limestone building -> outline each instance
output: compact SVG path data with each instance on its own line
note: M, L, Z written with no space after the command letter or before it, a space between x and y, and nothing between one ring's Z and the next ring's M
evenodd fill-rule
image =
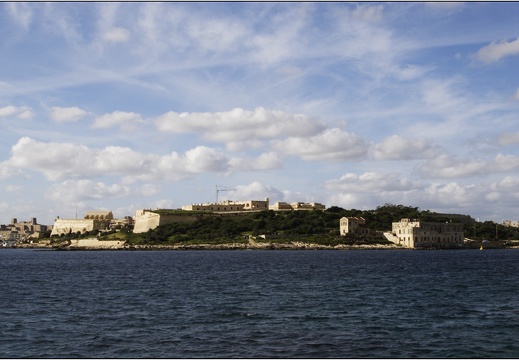
M517 227L515 228L519 227L519 221L505 220L503 222L503 226L510 227Z
M31 238L40 238L42 234L48 230L48 227L45 225L38 224L36 218L33 218L29 221L18 222L17 218L13 218L10 224L6 225L0 225L0 239L8 241L22 241Z
M288 204L290 203L282 202L276 202L276 203L270 206L269 209L272 210L276 211L291 210L325 210L326 206L322 204L318 203L313 203L295 202Z
M193 204L184 206L183 205L182 210L191 211L202 211L223 212L246 211L260 211L269 209L269 199L267 198L264 200L232 201L228 200L216 203Z
M112 220L114 219L113 215L111 211L89 211L85 214L84 219L104 220Z
M361 217L342 217L340 220L340 235L345 236L348 234L352 234L360 236L365 235L369 235L370 230L365 223L365 219Z
M395 243L410 248L454 248L463 246L464 236L464 227L462 223L455 223L425 222L417 220L403 219L401 221L392 223L392 233L385 236L387 239Z
M55 221L51 234L51 236L58 236L62 234L77 233L83 233L95 230L99 230L100 231L109 229L114 218L111 211L90 211L85 214L84 219L61 219L58 217Z
M293 210L291 205L289 203L285 202L276 202L276 203L270 206L269 209L272 210L276 211L289 210Z

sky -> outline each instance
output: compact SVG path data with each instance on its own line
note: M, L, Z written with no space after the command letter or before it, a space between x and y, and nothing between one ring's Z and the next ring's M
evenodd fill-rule
M438 212L465 214L481 221L519 220L519 3L334 2L330 3L220 2L197 3L1 2L0 13L0 225L36 217L40 224L52 225L55 218L81 218L89 210L111 210L115 217L133 216L136 209L175 209L193 203L215 202L217 185L219 200L255 200L315 202L350 209L370 210L385 204L400 204Z

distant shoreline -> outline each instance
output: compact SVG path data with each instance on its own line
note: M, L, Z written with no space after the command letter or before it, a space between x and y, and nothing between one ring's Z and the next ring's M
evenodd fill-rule
M243 250L241 251L256 250L332 250L396 250L440 250L438 249L413 249L407 248L394 244L376 244L354 245L344 245L342 244L333 246L299 242L289 243L263 243L247 244L239 243L217 244L163 245L132 245L110 246L105 246L101 240L99 246L75 246L57 247L46 244L20 244L11 248L20 249L44 249L58 251L108 250L128 251L149 250L172 251L199 250ZM500 249L519 249L519 246L501 247ZM459 249L450 249L453 250L473 249L476 250L480 248L472 247L464 247ZM495 248L486 248L489 249L497 249Z
M111 246L103 246L100 240L101 246L73 246L57 247L45 244L20 244L11 248L26 249L43 249L67 251L86 250L118 250L122 251L145 250L169 250L173 251L194 250L378 250L410 250L397 245L388 244L388 245L377 244L367 245L340 245L332 246L316 244L294 243L257 243L253 245L249 244L236 243L220 244L161 245L133 245Z

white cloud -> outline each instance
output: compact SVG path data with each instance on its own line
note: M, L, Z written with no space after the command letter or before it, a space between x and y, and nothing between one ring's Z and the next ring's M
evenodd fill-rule
M23 120L31 119L34 115L31 109L25 106L20 107L16 107L11 105L9 106L1 107L0 110L0 117L6 117L15 116L20 119L25 119Z
M401 80L408 81L417 79L422 77L427 73L431 71L431 68L423 66L413 65L406 65L402 67L395 70L396 77L400 79Z
M502 40L498 42L494 42L478 50L476 57L481 61L485 63L489 63L496 62L507 56L519 54L519 38L511 41Z
M363 4L357 6L352 12L353 17L356 19L367 22L372 22L376 23L381 21L383 18L384 5L366 6Z
M98 176L103 174L112 175L121 175L131 173L139 173L148 159L128 148L110 147L103 149L91 149L85 146L68 143L42 143L26 137L19 140L12 148L12 156L8 163L12 166L23 169L36 170L42 172L48 179L53 180L64 178L72 178L92 176Z
M0 179L6 179L14 176L18 174L19 172L14 168L10 165L9 161L3 161L5 162L0 162Z
M366 172L360 175L352 173L348 173L340 177L339 179L327 181L325 185L328 189L335 191L344 191L352 193L369 193L392 192L397 191L399 192L415 190L421 188L421 183L401 177L397 174L392 173L388 174L384 174L375 172Z
M376 145L374 151L374 157L378 160L410 160L415 159L430 158L436 156L436 151L426 139L420 137L407 139L397 135L392 135L384 140L382 143Z
M509 209L514 209L519 199L519 177L515 176L507 176L502 179L491 184L485 195L484 199L487 201L490 209L495 212L500 212L507 215L505 218L512 219L517 219L517 215L513 210L511 214Z
M179 133L200 132L205 139L213 141L225 142L232 142L248 140L253 141L260 139L276 138L290 134L294 136L311 136L324 129L325 123L321 120L298 114L287 114L281 111L267 109L260 107L252 111L236 108L227 112L203 113L183 113L169 112L156 119L156 125L159 130Z
M239 179L264 179L270 176L297 189L300 194L279 196L312 196L322 190L326 179L337 177L325 186L337 199L353 206L375 207L386 202L445 204L449 197L472 196L478 210L477 200L498 202L507 200L505 185L515 194L514 177L519 169L517 148L519 134L513 126L519 92L513 78L513 61L501 61L500 66L480 67L466 63L466 50L477 43L479 61L517 60L519 39L506 37L515 20L502 4L487 4L469 12L466 6L456 13L445 8L460 5L448 3L415 5L357 3L251 4L193 6L187 3L103 4L80 4L62 7L56 4L27 5L6 3L4 29L13 34L4 44L6 77L1 83L0 121L4 137L0 174L3 179L26 175L20 195L29 196L30 181L41 182L41 178L66 184L73 191L87 189L109 197L130 187L132 196L155 198L189 199L188 181L178 181L174 187L157 184L195 177L200 188L221 175L230 180L240 171ZM36 107L51 104L72 104L80 107L54 107L34 121L15 121L36 116L25 104ZM467 178L479 184L486 176L493 181L501 175L508 177L495 183L495 189L466 186ZM59 125L89 119L92 128ZM450 179L447 183L431 184L415 177ZM146 133L123 134L120 130L140 129ZM95 115L84 110L93 102L98 111ZM338 178L337 171L358 172ZM4 192L11 202L18 202L13 193ZM497 14L507 17L505 21L492 21ZM468 30L462 34L455 31L460 26ZM153 121L146 115L156 109ZM436 12L423 6L439 6ZM99 144L97 148L75 144ZM506 155L498 146L508 146ZM508 40L490 44L493 39Z
M225 147L227 151L234 152L238 152L246 150L253 150L260 149L264 147L264 141L256 139L246 139L248 140L234 141L229 141L225 143Z
M519 132L508 132L502 134L497 137L497 143L500 145L505 146L509 145L518 144L519 142Z
M272 186L263 184L257 181L251 183L246 185L239 185L235 187L236 191L230 192L227 193L227 197L236 201L241 200L247 199L256 200L262 200L266 198L269 198L271 204L278 201L284 201L285 197L285 193L282 191Z
M158 156L154 155L149 163L141 170L141 174L137 175L130 175L127 180L138 179L148 180L153 179L161 179L174 181L191 177L198 174L209 172L213 172L222 173L227 172L230 168L230 160L221 152L215 149L204 146L198 146L187 151L183 154L180 154L175 151L167 155Z
M288 7L263 20L269 25L265 27L266 31L259 32L254 35L248 40L252 50L250 60L259 64L264 67L290 59L299 54L304 54L304 49L305 45L308 40L308 35L303 35L308 27L310 18L309 13L312 5L304 4L300 6Z
M52 107L50 111L50 115L51 119L58 123L65 122L73 122L77 121L86 116L90 114L87 111L78 107Z
M393 31L384 26L384 5L370 5L362 4L356 6L355 10L350 10L349 7L340 7L334 8L333 15L336 29L329 41L322 39L323 43L326 44L327 51L334 52L348 59L362 59L362 61L356 64L351 64L368 76L376 74L381 70L385 68L388 64L392 64L395 48L404 45L395 42L393 38ZM332 48L336 48L335 52ZM370 71L366 66L370 67Z
M105 32L102 36L103 41L118 43L116 42L127 42L129 39L129 32L127 29L116 27L114 27Z
M168 199L162 199L160 200L159 200L152 202L151 209L172 209L174 205L174 203L172 200Z
M198 146L186 151L183 155L175 152L166 155L148 154L143 154L126 147L110 146L99 149L68 143L39 142L27 137L23 137L12 147L12 157L6 161L1 176L8 177L17 169L23 169L41 172L50 180L89 178L104 176L122 176L121 181L128 184L138 180L177 180L208 172L224 173L232 171L263 170L281 165L274 154L264 154L246 163L238 159L229 159L223 152L204 146Z
M129 196L131 193L130 188L127 186L115 184L109 185L103 182L97 182L87 179L81 179L79 180L67 180L61 183L52 185L46 196L48 198L59 203L67 203L92 200L106 200L116 198L123 198Z
M17 116L20 119L26 120L31 119L33 118L34 114L32 110L30 108L26 107L21 107L20 109L19 107L19 112Z
M519 170L519 156L513 155L509 155L497 154L494 159L485 159L481 158L467 159L461 159L444 154L434 159L427 160L420 168L422 175L433 178L458 178L489 174L510 172Z
M26 29L28 29L33 17L33 4L18 2L12 2L4 4L7 8L8 11L15 21L21 26Z
M238 46L242 46L244 36L249 35L247 28L237 19L222 19L215 18L211 19L206 19L206 21L189 21L185 29L190 40L196 43L201 49L219 51L231 51Z
M465 3L461 2L452 1L442 1L438 2L432 1L431 2L427 1L428 2L424 2L424 5L430 9L438 11L442 13L447 12L451 12L457 10L459 10L465 6Z
M279 169L283 167L283 163L276 153L270 152L268 153L261 153L258 157L252 158L234 158L230 159L230 164L232 169L240 171L257 170L266 170Z
M20 186L12 185L8 185L5 189L6 192L11 193L17 192L21 191L22 187Z
M47 143L39 142L27 137L23 137L12 148L12 156L8 161L9 165L16 168L40 171L50 180L56 180L66 178L82 178L103 175L116 175L139 174L150 160L148 156L137 153L128 148L116 147L107 147L103 149L91 149L85 146L68 143Z
M108 128L118 126L124 130L133 130L137 125L145 123L141 116L142 115L132 112L128 112L116 111L109 114L104 115L95 119L93 126L95 128Z
M296 155L307 161L342 161L355 159L359 159L367 155L368 145L366 141L354 134L343 131L337 128L331 128L313 136L305 138L301 137L292 137L282 140L276 140L272 141L273 147L281 153L288 155Z
M503 172L510 172L519 170L519 156L515 155L511 155L497 154L495 158L493 163L490 163L490 171Z
M185 154L186 166L186 170L192 173L201 173L207 171L212 171L216 172L221 171L225 171L228 166L228 161L224 154L214 149L204 146L198 146L194 148L189 150Z
M2 214L7 212L7 211L12 209L12 206L9 204L5 202L0 202L0 213L2 213Z
M254 158L229 158L221 151L204 146L198 146L188 150L183 155L175 152L166 155L148 154L143 154L126 147L110 146L99 149L68 143L49 143L39 142L27 137L23 137L12 148L12 155L0 172L2 179L13 175L14 171L27 170L40 172L51 181L67 179L73 180L106 176L120 176L121 183L130 184L136 181L165 180L174 181L209 172L227 174L239 171L251 171L275 169L282 167L281 160L273 153L264 153ZM152 195L157 189L148 185L139 190L147 196Z
M0 117L7 117L13 115L17 112L17 108L13 106L8 106L0 108Z
M432 177L449 178L467 177L485 173L488 169L488 162L483 159L475 159L463 160L444 154L432 159L428 160L423 164L421 166L420 170L423 175Z
M494 190L500 190L505 192L511 190L515 191L519 191L519 177L515 176L507 176L505 177L499 181L492 184L491 188Z
M454 182L435 184L427 184L420 181L414 181L401 177L396 174L366 173L359 175L349 173L336 180L331 180L326 183L326 187L334 192L329 197L327 201L335 205L348 208L365 209L373 209L385 203L401 204L436 211L459 213L463 214L476 204L480 207L490 200L486 196L490 190L488 186L476 186L471 184L465 185Z
M149 184L145 184L140 187L139 192L144 196L150 196L158 194L160 190L160 189L159 185L147 183Z
M451 207L459 209L470 206L482 199L482 194L481 189L477 189L472 185L462 185L456 182L452 182L444 184L432 184L426 187L424 191L420 194L422 197L421 201L417 195L415 201L420 201L426 206L431 207Z
M448 80L427 80L422 83L422 98L424 102L429 108L435 112L445 110L459 110L459 107L465 102L458 89L459 80L455 79L450 79Z
M365 196L347 192L335 192L328 196L326 200L327 207L333 206L337 206L342 207L346 209L367 209L374 208L370 205L376 203L376 201L366 201Z

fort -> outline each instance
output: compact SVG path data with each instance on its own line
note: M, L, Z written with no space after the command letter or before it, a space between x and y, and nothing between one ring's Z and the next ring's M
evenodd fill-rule
M276 211L280 211L287 210L285 211L296 210L325 210L326 206L322 204L313 202L314 203L297 202L289 203L291 204L284 202L276 202L275 204L270 206L269 209L272 210Z
M82 219L62 219L57 217L53 226L38 225L36 218L26 221L20 222L14 217L9 225L0 225L0 246L5 247L26 247L32 244L53 246L62 244L70 248L125 248L124 241L129 239L138 245L145 238L126 236L131 231L136 234L145 233L162 225L174 223L193 223L201 219L220 218L249 217L244 223L239 219L221 219L232 227L246 229L241 231L241 240L256 237L280 238L284 241L292 241L290 236L303 237L316 233L314 227L320 228L328 219L344 209L331 208L329 212L320 213L326 208L323 204L299 202L290 203L280 202L270 205L269 198L262 200L232 201L228 200L217 203L193 204L177 209L144 209L135 211L134 218L127 216L116 220L110 210L87 211ZM480 228L489 224L481 224L467 215L431 213L423 210L419 219L403 218L397 222L385 221L382 228L379 220L374 221L372 212L353 211L351 216L337 217L338 225L334 230L329 221L326 230L327 236L337 236L333 241L346 244L355 243L391 243L400 248L458 248L472 246L475 240L466 238L464 233L469 227L473 229L476 237L476 224ZM506 246L512 246L513 230L505 230L516 227L515 221L504 222L502 230L505 234ZM219 221L196 224L195 229L205 226L209 235L220 229L211 228L212 224L219 224ZM197 241L197 230L186 236L191 241ZM313 223L309 222L301 224L301 219L312 219ZM177 231L175 227L163 229L165 231ZM226 233L220 235L219 241L225 240ZM269 227L270 221L278 221L276 225ZM478 228L479 241L484 240ZM496 223L494 239L498 239ZM120 229L124 230L122 234L113 234ZM288 228L281 222L287 219ZM313 213L304 214L304 209ZM321 228L319 234L325 234ZM371 230L368 224L375 227ZM192 228L188 225L181 228ZM182 239L170 241L186 241ZM116 242L108 244L108 240Z
M58 236L63 234L76 233L78 232L82 234L96 230L101 231L108 230L125 225L133 225L133 219L130 217L126 217L122 219L115 219L111 211L90 211L85 214L84 219L64 219L56 218L54 225L52 229L51 236Z
M162 225L175 222L193 222L205 216L219 216L244 214L256 211L260 211L271 210L275 211L294 210L322 210L326 209L325 205L317 203L313 203L295 202L290 204L282 202L277 202L274 206L269 206L269 197L262 200L253 200L237 201L227 200L219 202L211 203L193 204L182 206L182 210L149 210L145 209L136 211L134 219L134 233L142 233Z
M183 206L181 210L190 211L212 211L216 212L249 211L260 211L269 209L269 199L267 198L264 200L259 200L237 201L226 200L221 202L214 203L194 204Z
M133 233L144 233L151 229L154 229L159 226L175 222L193 222L201 218L203 216L196 212L186 212L182 213L182 211L152 210L143 209L135 211L134 224Z

